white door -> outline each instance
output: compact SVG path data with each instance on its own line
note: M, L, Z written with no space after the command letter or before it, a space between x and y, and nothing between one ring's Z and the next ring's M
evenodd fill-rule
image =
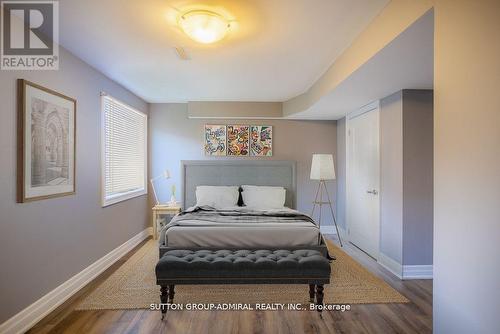
M379 160L379 110L378 107L348 119L347 143L348 155L348 184L347 213L348 233L351 244L352 243L376 259L378 258L379 248L380 223L379 218L379 187L380 183Z

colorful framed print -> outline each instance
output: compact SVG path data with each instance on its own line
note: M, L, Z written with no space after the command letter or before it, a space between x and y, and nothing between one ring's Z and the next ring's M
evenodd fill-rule
M227 156L249 156L249 125L227 125Z
M250 137L250 154L253 156L272 156L272 126L251 126Z
M18 150L17 165L18 181L17 185L18 191L18 203L75 194L76 111L76 100L28 81L19 79L18 84Z
M205 125L205 143L204 147L205 155L210 156L226 156L226 125Z

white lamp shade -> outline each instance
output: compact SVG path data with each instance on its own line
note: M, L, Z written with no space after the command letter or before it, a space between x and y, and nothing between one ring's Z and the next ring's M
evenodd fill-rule
M333 159L333 154L313 154L312 161L310 176L310 180L332 180L336 178Z

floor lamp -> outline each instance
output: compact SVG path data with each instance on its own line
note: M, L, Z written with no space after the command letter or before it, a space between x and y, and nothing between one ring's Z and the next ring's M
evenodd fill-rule
M319 181L318 187L313 205L311 216L314 217L314 212L317 204L319 207L319 217L318 224L321 228L322 209L322 205L329 205L332 216L341 247L343 246L333 209L332 204L326 185L326 180L333 180L336 178L335 174L333 158L333 154L313 154L311 168L310 179ZM323 189L326 194L326 201L323 200Z

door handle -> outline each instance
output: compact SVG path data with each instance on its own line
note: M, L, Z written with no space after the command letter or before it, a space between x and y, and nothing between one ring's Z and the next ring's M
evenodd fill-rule
M372 190L367 190L367 193L375 195L379 194L378 193L378 191L374 189Z

